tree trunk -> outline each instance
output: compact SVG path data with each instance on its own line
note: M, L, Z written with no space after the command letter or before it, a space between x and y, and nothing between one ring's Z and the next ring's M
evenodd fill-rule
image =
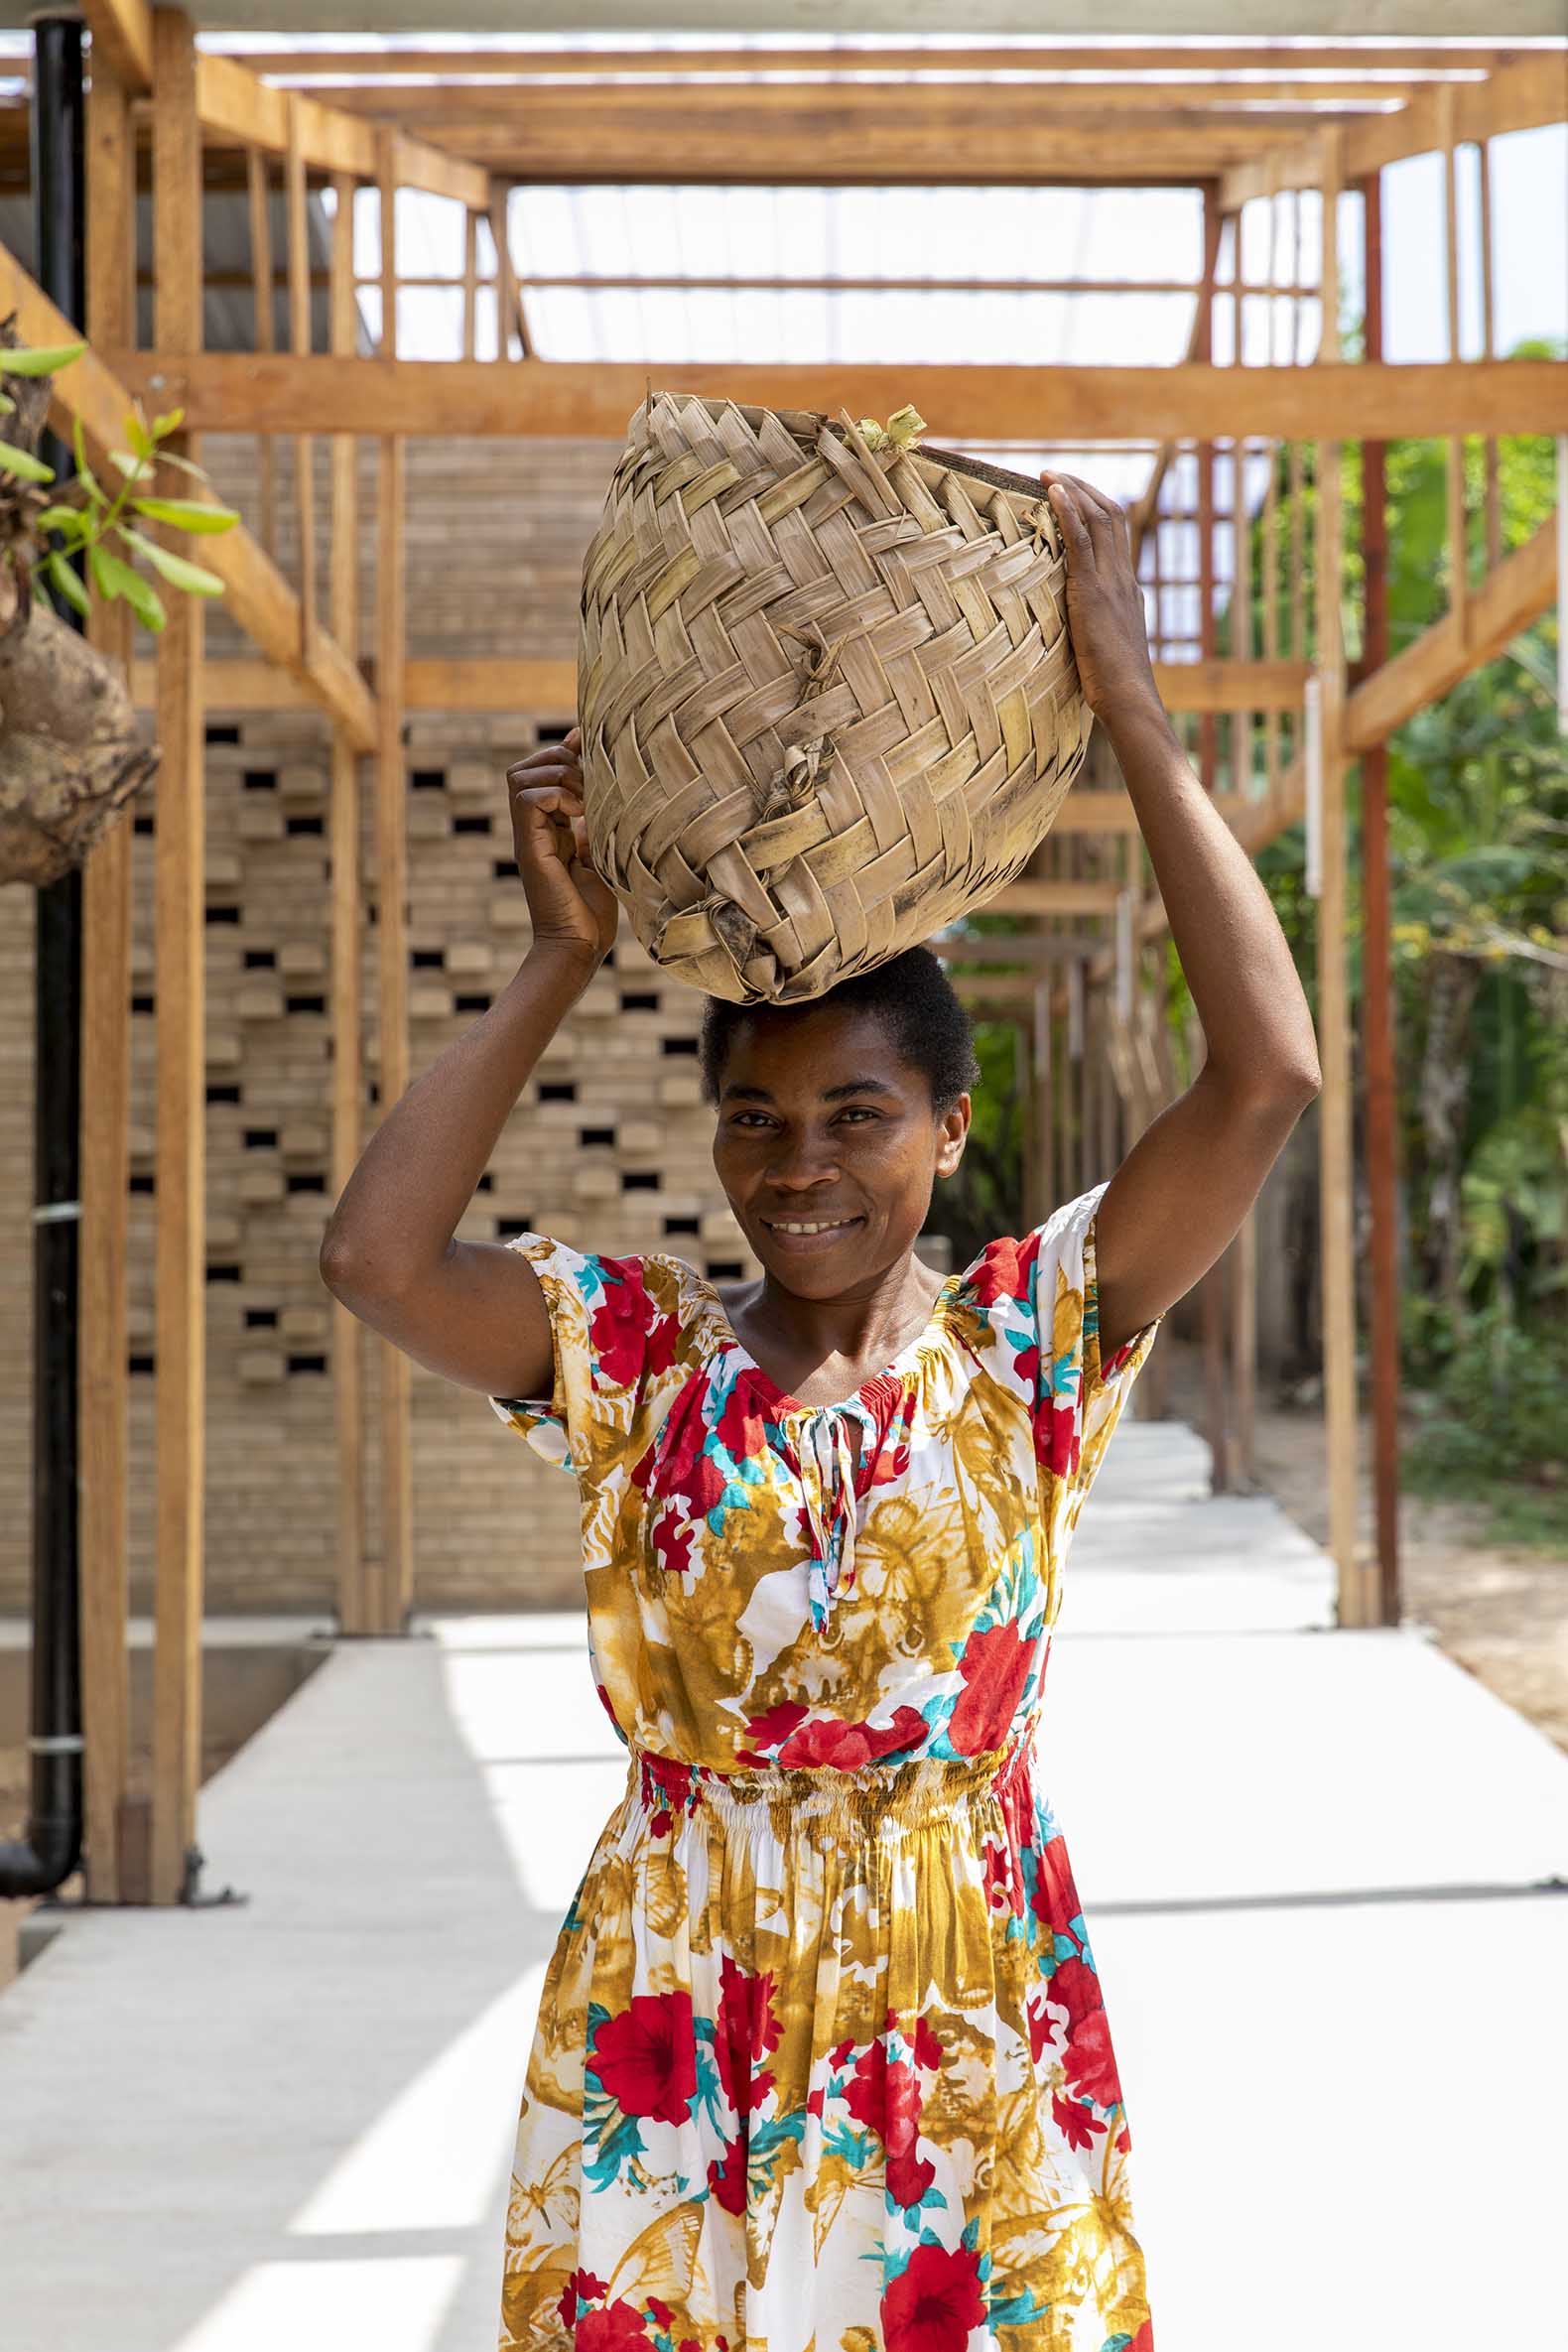
M1463 1162L1464 1115L1468 1101L1470 1020L1482 974L1477 960L1434 949L1428 970L1426 1034L1419 1085L1419 1103L1428 1179L1425 1260L1429 1288L1455 1315L1462 1309L1461 1276L1463 1241L1460 1192Z

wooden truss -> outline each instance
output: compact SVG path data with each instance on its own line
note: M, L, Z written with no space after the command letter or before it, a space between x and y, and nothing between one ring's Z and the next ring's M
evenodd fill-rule
M568 664L406 659L403 604L403 437L567 434L620 440L647 371L536 357L529 297L563 280L524 265L509 235L508 193L525 182L1187 184L1206 211L1185 364L1166 369L680 367L683 386L745 400L881 415L913 398L936 437L970 443L1147 442L1151 485L1131 516L1167 703L1186 728L1202 779L1252 851L1302 816L1309 796L1302 709L1310 675L1321 737L1312 802L1323 871L1319 915L1323 1269L1332 1541L1344 1624L1397 1617L1393 1516L1392 1085L1386 998L1387 874L1370 838L1366 888L1378 1550L1358 1545L1344 787L1359 757L1375 820L1381 746L1392 728L1509 641L1554 593L1547 534L1504 558L1497 523L1496 439L1568 428L1562 369L1485 355L1426 367L1385 365L1374 301L1363 356L1338 351L1336 240L1303 283L1302 192L1361 196L1370 287L1380 289L1379 173L1415 153L1444 157L1451 327L1458 311L1456 146L1479 145L1485 227L1489 140L1568 116L1568 56L1378 44L231 56L196 46L188 19L144 0L93 0L88 206L90 353L56 386L98 453L116 446L129 396L185 408L189 451L202 432L255 432L265 449L255 531L209 539L202 553L256 658L205 664L198 615L179 609L135 686L157 715L163 759L158 833L156 1784L151 1802L151 1896L173 1901L187 1885L199 1763L204 1232L202 1214L203 707L310 703L331 723L333 1192L360 1155L357 782L372 771L382 1102L408 1083L404 714L421 708L572 711L575 681ZM1027 919L1001 970L996 943L944 946L976 1007L1019 1024L1031 1209L1105 1174L1177 1084L1165 1023L1137 972L1158 949L1164 916L1118 780L1100 767L1072 798L1028 875L995 904ZM126 1253L129 827L106 836L85 868L86 1025L107 1081L83 1092L82 1405L96 1430L82 1478L89 1894L118 1899L139 1831L125 1790ZM1448 436L1452 609L1390 660L1370 598L1368 663L1352 677L1339 642L1344 525L1334 488L1338 448L1360 440L1371 479L1396 435ZM345 1633L399 1633L413 1599L408 1361L386 1346L380 1365L381 1560L367 1565L360 1514L360 1390L354 1325L334 1308L342 1619ZM396 195L416 189L463 207L464 357L447 365L399 357ZM1256 1240L1250 1226L1203 1287L1209 1427L1219 1485L1248 1469ZM255 270L257 350L203 354L200 208L207 188L247 189ZM319 608L313 517L297 519L304 565L288 579L271 553L279 437L331 437L328 593ZM1248 470L1265 473L1271 527L1311 449L1322 493L1310 549L1301 498L1284 575L1263 582L1256 643L1246 578ZM374 641L358 643L354 440L373 418L379 455ZM356 191L380 195L379 343L367 356L350 223ZM152 348L138 348L132 224L138 175L151 170L156 255ZM313 189L334 196L327 348L314 348L307 206ZM0 308L38 344L71 339L42 294L0 253ZM1477 578L1465 559L1464 435L1488 444L1486 562ZM275 265L266 193L280 171L286 195L289 349L272 349ZM1224 364L1214 328L1262 300L1269 365ZM1243 284L1238 256L1242 205L1267 206L1269 267ZM1218 643L1216 538L1233 530L1238 558L1232 643ZM0 177L25 182L26 109L0 109ZM475 357L481 292L500 321L497 358ZM128 659L123 607L94 621L101 642ZM1321 319L1315 358L1297 358L1308 317Z

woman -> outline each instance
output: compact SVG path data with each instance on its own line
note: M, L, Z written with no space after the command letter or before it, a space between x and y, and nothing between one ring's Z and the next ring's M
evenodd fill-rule
M452 1238L539 1055L612 945L617 907L588 860L576 733L510 772L514 836L534 936L516 980L390 1111L343 1193L322 1251L333 1293L422 1364L488 1396L496 1413L579 1478L591 1668L630 1754L626 1794L596 1843L551 1960L522 2104L505 2256L500 2345L635 2352L1147 2352L1154 2341L1126 2184L1128 2135L1106 2014L1064 1844L1030 1766L1069 1535L1162 1314L1220 1258L1319 1081L1309 1010L1262 887L1187 765L1159 704L1120 511L1083 482L1047 476L1068 552L1070 617L1083 686L1121 763L1207 1039L1207 1063L1108 1181L941 1282L912 1254L935 1183L960 1165L975 1073L967 1023L935 959L920 949L804 1006L709 1006L703 1044L719 1176L764 1276L726 1296L674 1255L598 1257L530 1232L500 1247Z

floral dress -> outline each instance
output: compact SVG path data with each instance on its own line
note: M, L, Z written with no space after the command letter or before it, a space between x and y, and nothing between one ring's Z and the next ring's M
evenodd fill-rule
M1030 1767L1071 1532L1159 1319L1101 1362L1094 1230L1103 1184L1020 1240L995 1240L944 1285L924 1333L845 1403L804 1407L750 1359L712 1285L679 1257L585 1255L538 1233L512 1239L540 1275L556 1337L551 1400L490 1399L498 1416L579 1479L590 1664L600 1699L629 1751L626 1788L589 1857L549 1964L521 2106L505 2242L499 2346L593 2352L1153 2352L1142 2254L1130 2224L1127 2122L1096 1967L1062 1836Z

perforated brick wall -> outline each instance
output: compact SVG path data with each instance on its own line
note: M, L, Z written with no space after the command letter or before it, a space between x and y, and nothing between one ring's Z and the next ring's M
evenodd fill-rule
M329 1366L330 1303L316 1264L330 1200L329 887L327 859L329 730L314 714L211 712L206 716L207 1606L215 1610L328 1609L335 1590L336 1466ZM695 1058L702 998L658 974L627 930L533 1076L457 1232L463 1239L502 1239L527 1226L608 1252L668 1246L720 1281L756 1272L715 1179ZM574 652L578 572L614 452L589 444L414 446L409 464L409 652L417 657ZM527 907L511 855L503 771L539 739L532 718L418 714L407 724L411 1067L416 1076L488 1005L527 950ZM417 1603L432 1607L573 1605L579 1592L576 1487L500 1425L482 1397L416 1368L412 1380ZM29 1586L33 893L0 891L0 1608L23 1607ZM156 781L137 804L134 868L130 1311L132 1606L152 1604L156 1328L153 1285L156 971L152 918ZM360 868L365 1134L378 1123L373 836L368 769L362 771ZM368 1542L379 1545L375 1387L382 1342L363 1332ZM206 458L223 492L254 517L252 446L208 442ZM363 579L373 588L373 467L365 453ZM224 616L212 614L208 650L216 658L245 650ZM279 559L292 562L287 499L279 516Z

